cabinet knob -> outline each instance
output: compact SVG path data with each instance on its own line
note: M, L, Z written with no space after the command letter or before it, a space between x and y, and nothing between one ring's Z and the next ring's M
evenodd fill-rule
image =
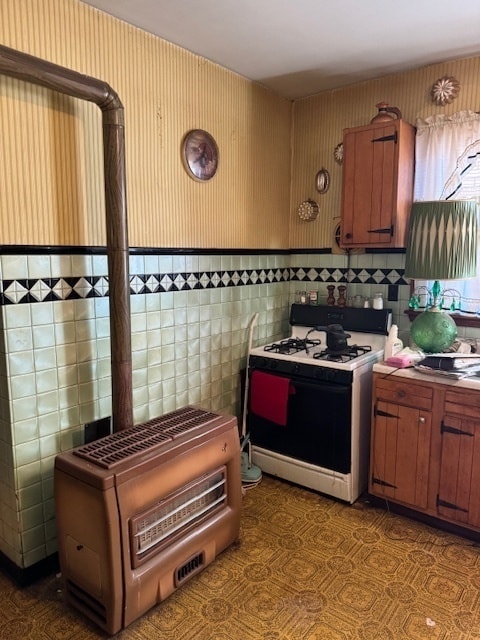
M404 390L400 390L397 392L397 396L400 398L404 398L406 396L406 392Z
M421 424L425 424L426 422L426 421L425 417L421 416L419 418L419 423Z

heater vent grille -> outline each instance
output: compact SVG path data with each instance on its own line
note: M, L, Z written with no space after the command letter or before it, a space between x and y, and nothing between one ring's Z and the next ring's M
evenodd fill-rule
M180 436L190 433L197 428L202 427L218 417L217 414L193 407L186 407L122 431L114 433L74 450L74 454L108 470L119 463L153 449Z
M226 485L226 468L222 467L184 487L144 512L131 519L130 524L131 555L134 568L184 534L187 529L198 526L199 522L210 517L216 511L224 506L227 502Z
M83 610L92 618L102 625L107 622L107 613L104 604L92 596L71 580L67 580L66 583L67 594L69 599L75 602L76 606Z
M176 570L175 575L175 586L178 587L185 582L188 578L197 573L203 568L205 562L203 553L200 553L193 557L189 559L186 563Z

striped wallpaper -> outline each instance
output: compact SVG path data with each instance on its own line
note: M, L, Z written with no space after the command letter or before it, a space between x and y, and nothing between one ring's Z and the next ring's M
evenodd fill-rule
M272 249L331 247L334 224L341 209L341 166L334 161L333 150L342 139L343 129L368 123L376 113L376 104L382 100L399 108L409 123L433 113L480 108L480 58L450 61L321 93L292 103L266 89L181 48L124 23L77 0L2 0L1 43L107 81L119 95L125 107L126 134L127 200L130 245L141 247L259 248ZM0 173L0 242L7 244L82 245L102 246L105 242L100 117L96 107L0 76L1 139L0 160L5 170ZM220 166L216 175L208 184L190 180L180 160L181 140L191 128L205 128L215 137L220 149ZM433 104L429 96L432 83L445 74L455 75L461 87L458 99L443 108ZM318 201L321 213L313 223L303 222L297 216L298 205L309 197ZM316 192L315 177L321 167L330 171L331 185L326 194Z
M231 72L75 0L2 0L0 43L106 81L117 92L125 108L127 195L130 245L137 246L178 247L288 247L288 210L290 183L290 143L291 103ZM9 170L0 177L1 241L7 244L69 244L100 245L105 244L101 135L97 108L0 76L1 139L0 162ZM206 129L215 137L221 153L218 172L209 183L197 183L187 175L180 158L181 143L186 131L196 128Z

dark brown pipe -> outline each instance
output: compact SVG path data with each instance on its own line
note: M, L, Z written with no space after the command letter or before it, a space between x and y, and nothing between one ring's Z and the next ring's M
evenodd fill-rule
M107 247L109 284L111 347L112 403L113 431L120 431L133 425L131 331L130 308L129 261L128 233L126 199L125 142L123 106L118 96L107 83L10 48L0 45L0 74L26 81L69 96L93 102L101 109L103 133Z

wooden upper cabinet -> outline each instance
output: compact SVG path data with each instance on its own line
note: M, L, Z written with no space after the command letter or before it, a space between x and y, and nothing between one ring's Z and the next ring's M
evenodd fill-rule
M415 127L400 119L393 119L389 122L382 122L344 130L342 216L340 246L347 248L405 248L407 229L413 193Z

